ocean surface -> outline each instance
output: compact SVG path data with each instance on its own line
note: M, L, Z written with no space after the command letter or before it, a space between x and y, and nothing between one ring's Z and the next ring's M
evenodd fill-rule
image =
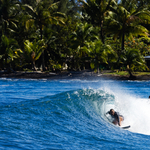
M48 80L44 79L39 80L19 79L9 79L1 78L0 81L0 150L69 150L116 150L114 149L146 150L150 149L150 99L148 98L150 94L150 81L125 81L103 80L102 79L96 80L82 80L78 79L68 80ZM123 126L131 125L131 128L125 130L111 123L111 117L105 113L112 108L123 115L125 119L122 125Z

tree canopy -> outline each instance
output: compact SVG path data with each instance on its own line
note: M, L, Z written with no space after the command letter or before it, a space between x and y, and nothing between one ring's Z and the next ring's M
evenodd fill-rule
M148 69L145 64L144 56L149 55L150 51L149 33L150 31L149 24L150 26L150 2L147 0L93 0L35 0L0 0L0 10L1 14L0 19L0 69L10 71L23 70L27 70L58 71L62 71L64 67L69 70L93 69L99 71L101 69L121 69L128 70L131 76L132 75L132 71Z

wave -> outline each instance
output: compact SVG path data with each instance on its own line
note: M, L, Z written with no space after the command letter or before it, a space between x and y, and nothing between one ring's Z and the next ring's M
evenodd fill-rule
M57 94L44 97L36 99L26 99L22 101L17 101L5 103L0 103L0 118L1 116L0 125L1 141L1 145L5 145L5 140L9 135L9 147L13 147L20 148L26 145L26 149L47 149L66 149L68 145L73 149L90 149L91 147L95 149L104 149L105 146L108 149L112 149L112 143L117 144L117 148L123 148L124 146L127 148L136 145L137 149L144 145L149 145L149 136L142 134L150 134L150 119L148 118L150 102L145 99L135 98L132 96L125 93L116 92L111 90L107 88L103 88L99 89L87 88L89 89L83 89L68 91ZM112 108L119 112L123 115L125 119L122 126L128 125L132 125L128 132L128 130L124 130L112 124L109 117L104 114L111 108ZM135 134L137 133L143 133L141 134ZM141 142L139 145L139 140ZM132 139L133 145L131 142Z
M149 99L144 99L135 97L127 93L123 93L112 91L110 89L104 88L106 89L84 89L62 93L57 95L57 106L59 106L58 101L60 102L62 106L61 108L61 112L63 112L67 115L74 116L76 116L76 121L79 120L84 119L89 122L93 122L93 124L97 124L98 126L101 124L107 125L111 128L112 127L111 118L105 115L107 111L111 109L112 107L116 111L123 115L125 119L123 123L122 122L122 126L125 126L130 125L131 127L129 131L137 133L147 134L150 135L150 116L149 118L150 110L150 103Z
M135 98L129 95L125 94L117 93L108 89L79 89L81 90L76 90L64 92L55 95L47 96L42 98L6 104L0 103L1 115L1 123L0 128L5 129L9 132L9 130L14 130L18 130L18 132L24 132L29 136L36 139L36 133L39 133L41 137L41 135L45 135L55 143L58 141L56 139L65 133L68 138L73 134L77 136L81 136L88 135L88 137L99 138L98 132L105 136L109 131L109 135L118 132L120 135L120 131L119 129L110 122L110 117L105 115L108 110L112 108L114 109L124 116L125 119L122 126L131 125L129 131L139 133L146 134L150 135L150 116L149 118L150 110L150 101L145 99ZM121 131L123 134L125 130ZM35 134L33 135L33 131ZM80 133L84 132L84 134Z

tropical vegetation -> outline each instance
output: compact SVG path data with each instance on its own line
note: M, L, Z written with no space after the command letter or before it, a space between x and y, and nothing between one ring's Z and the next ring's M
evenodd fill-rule
M131 77L133 77L133 71L149 70L145 61L144 56L150 55L150 2L146 0L73 0L0 0L0 70L4 70L7 72L29 70L51 71L58 72L62 71L63 69L72 70L77 70L92 69L98 72L101 70L108 69L113 70L117 69L121 71L128 71Z

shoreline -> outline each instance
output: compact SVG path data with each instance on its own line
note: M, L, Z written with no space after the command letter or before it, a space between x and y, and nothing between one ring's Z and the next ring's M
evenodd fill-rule
M150 75L146 75L136 76L136 78L132 79L129 78L129 76L122 76L118 75L104 74L105 72L98 74L92 71L88 70L84 71L68 71L56 74L56 73L51 72L45 73L47 72L42 72L34 71L36 72L17 71L12 73L8 73L2 72L0 74L0 78L7 78L24 79L46 79L50 80L57 79L82 79L93 80L97 79L112 80L144 80L150 80Z

